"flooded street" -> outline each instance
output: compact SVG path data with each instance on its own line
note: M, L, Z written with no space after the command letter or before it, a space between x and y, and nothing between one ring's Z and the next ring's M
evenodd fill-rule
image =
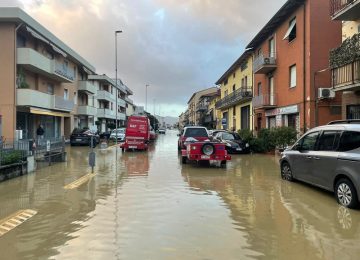
M177 131L168 131L166 135L161 135L148 152L130 152L122 153L120 149L110 148L103 151L97 150L97 160L94 175L90 175L91 171L88 166L88 147L68 147L68 161L43 168L32 174L0 183L0 219L4 219L22 209L33 209L37 214L0 237L1 259L285 259L357 259L360 253L360 212L340 207L332 195L304 184L281 181L279 174L278 158L270 155L235 155L225 168L212 168L191 164L181 165L177 150Z

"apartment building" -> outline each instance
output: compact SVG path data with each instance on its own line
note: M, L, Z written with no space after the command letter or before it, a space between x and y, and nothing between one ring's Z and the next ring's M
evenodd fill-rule
M330 0L330 12L331 16L334 21L342 21L342 37L343 41L341 45L330 52L330 64L332 76L332 84L333 90L342 94L342 119L360 119L360 36L360 0Z
M220 99L220 89L218 89L218 92L203 96L201 102L206 106L206 110L203 111L202 118L202 125L203 125L209 129L217 129L217 125L220 120L221 116L221 115L220 111L216 109L216 104Z
M213 87L212 87L194 93L191 97L188 102L188 124L193 125L195 125L199 123L199 116L198 109L199 99L206 94L217 93L218 89L219 88Z
M332 21L328 11L330 7L328 0L319 0L315 1L305 0L288 0L261 30L248 45L247 49L253 50L254 96L253 100L254 114L254 127L256 131L266 127L288 126L293 127L299 132L303 132L308 129L320 124L325 124L332 120L341 119L341 97L332 95L329 66L329 50L341 44L341 23Z
M196 111L197 113L197 120L196 125L199 125L207 127L210 129L212 129L216 127L216 121L214 127L214 123L213 116L213 112L210 109L210 105L211 101L219 95L220 95L220 89L215 92L203 95L199 98Z
M52 137L69 136L75 124L74 118L77 112L79 78L82 73L95 73L95 68L41 25L19 8L0 8L0 50L0 62L2 66L0 73L0 112L2 116L1 133L6 139L14 139L16 130L21 130L23 138L35 138L38 125L43 125L46 137Z
M230 67L220 78L215 84L220 85L221 95L221 99L216 104L216 109L221 111L221 124L217 127L224 129L236 131L242 129L253 129L252 110L253 83L252 60L252 51L245 51Z

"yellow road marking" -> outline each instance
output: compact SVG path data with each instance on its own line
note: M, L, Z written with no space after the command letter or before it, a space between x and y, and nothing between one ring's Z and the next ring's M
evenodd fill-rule
M0 236L4 235L5 234L23 223L32 217L37 214L37 211L29 209L25 209L27 210L22 210L18 211L11 215L1 220L0 221Z
M87 182L95 176L97 174L90 173L88 174L87 174L78 179L71 183L65 186L64 185L64 189L74 189L78 187Z

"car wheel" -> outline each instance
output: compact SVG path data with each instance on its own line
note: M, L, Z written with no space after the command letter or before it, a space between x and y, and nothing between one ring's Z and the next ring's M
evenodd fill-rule
M352 208L357 208L359 203L358 204L358 199L356 191L354 186L350 180L345 178L342 178L336 183L335 188L335 196L339 204L340 204L345 207Z
M293 181L293 177L291 168L289 164L290 163L285 162L283 164L282 162L281 169L281 175L282 179L289 181Z
M181 159L182 164L186 164L187 162L187 157L182 157L182 161Z

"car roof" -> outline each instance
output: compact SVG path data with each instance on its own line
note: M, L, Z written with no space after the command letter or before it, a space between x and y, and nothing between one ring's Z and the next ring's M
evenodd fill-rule
M187 126L189 127L185 127L184 130L189 129L196 129L201 128L207 130L207 128L202 126Z
M325 125L313 128L309 132L317 131L332 130L339 130L356 131L360 131L360 124L334 124L330 125Z

